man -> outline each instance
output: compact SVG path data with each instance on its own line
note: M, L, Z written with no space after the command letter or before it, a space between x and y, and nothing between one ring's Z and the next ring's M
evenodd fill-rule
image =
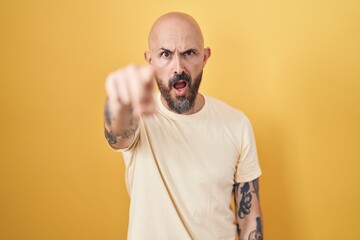
M140 240L144 239L167 240L206 239L235 240L236 231L240 239L262 239L262 229L258 178L261 174L251 125L243 113L211 97L198 93L204 67L211 54L210 48L204 48L204 41L199 25L191 16L183 13L172 12L161 16L153 25L149 34L149 50L144 55L148 65L144 66L130 65L109 75L106 82L106 89L108 98L105 110L105 135L111 148L122 151L126 167L126 183L131 200L128 239ZM154 78L161 92L156 94L152 93ZM230 206L233 195L235 202L235 216Z

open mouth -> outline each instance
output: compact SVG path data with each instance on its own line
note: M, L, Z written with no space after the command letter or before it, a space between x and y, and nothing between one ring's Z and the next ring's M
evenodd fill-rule
M176 96L185 96L185 95L187 91L189 86L188 85L187 81L185 80L181 80L177 81L177 82L173 84L173 87L175 91Z
M183 80L181 80L173 84L173 86L176 90L180 90L186 87L187 86L187 82Z

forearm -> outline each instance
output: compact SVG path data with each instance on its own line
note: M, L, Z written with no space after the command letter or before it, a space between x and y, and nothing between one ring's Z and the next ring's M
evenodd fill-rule
M105 106L104 114L105 116L105 124L104 128L105 132L105 136L110 146L116 149L125 148L130 145L133 140L135 133L139 126L139 120L138 116L134 116L131 106L123 106L118 102L109 102L107 99Z
M236 206L236 213L237 229L239 240L263 240L263 235L262 218L259 198L258 179L256 179L250 182L241 183L234 185L234 194Z
M238 234L239 240L261 240L263 239L262 220L261 214L253 214L250 216L248 216L243 219L238 219Z

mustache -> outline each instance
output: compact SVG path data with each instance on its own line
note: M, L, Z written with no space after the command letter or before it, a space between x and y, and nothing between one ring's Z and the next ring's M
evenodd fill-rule
M181 80L185 81L189 86L191 82L191 79L189 75L184 72L180 73L182 74L177 74L177 73L169 80L168 85L169 88L173 88L171 87L176 83Z

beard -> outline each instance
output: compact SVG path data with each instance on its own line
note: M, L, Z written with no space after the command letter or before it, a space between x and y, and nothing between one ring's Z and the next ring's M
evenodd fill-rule
M160 79L156 77L156 81L162 97L164 98L167 103L168 107L173 111L180 114L185 113L192 109L194 107L196 98L200 84L202 79L202 75L203 71L201 71L195 78L192 84L190 76L184 72L181 74L175 74L168 82L168 86L162 83ZM170 92L174 85L181 80L185 81L189 88L189 93L184 96L175 96L175 98L172 97Z

